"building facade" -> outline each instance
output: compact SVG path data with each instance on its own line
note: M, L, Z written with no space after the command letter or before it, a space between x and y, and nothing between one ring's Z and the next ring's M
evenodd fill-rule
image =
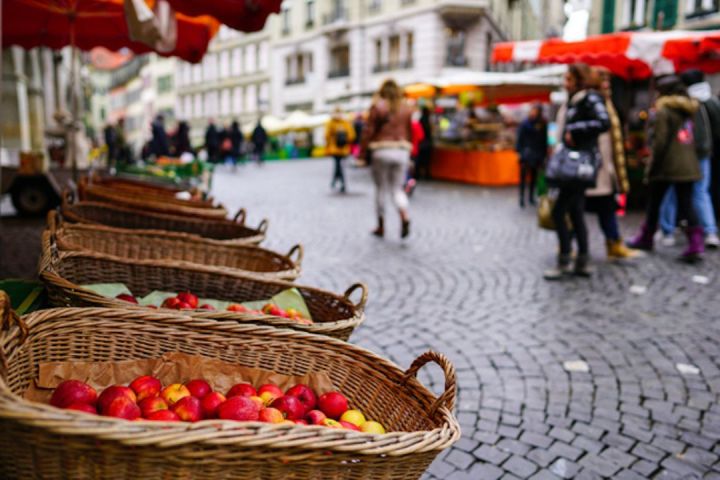
M271 18L269 22L272 34L271 73L271 112L276 115L284 115L292 110L329 111L335 105L354 110L366 107L373 93L385 78L392 77L401 84L407 84L464 70L489 70L492 44L503 40L536 38L540 34L536 11L543 2L528 0L286 0L279 15Z
M218 125L226 126L235 120L244 125L255 121L263 114L268 112L270 97L270 33L267 27L259 33L245 34L223 27L211 44L202 62L196 65L178 61L175 73L176 94L175 111L178 119L187 120L190 124L193 144L202 144L204 131L210 119L214 120Z
M593 9L591 13L589 30L590 34L608 33L616 31L655 29L659 30L680 29L693 30L720 29L720 0L603 0L593 2Z

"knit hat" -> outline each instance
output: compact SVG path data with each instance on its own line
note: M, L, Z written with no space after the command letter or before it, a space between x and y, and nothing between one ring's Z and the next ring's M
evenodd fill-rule
M680 77L676 75L667 75L659 78L656 82L656 87L660 95L673 95L677 94L681 95L687 93L686 89Z
M704 82L704 74L701 70L695 69L690 69L683 72L680 77L685 85L690 86L699 83Z

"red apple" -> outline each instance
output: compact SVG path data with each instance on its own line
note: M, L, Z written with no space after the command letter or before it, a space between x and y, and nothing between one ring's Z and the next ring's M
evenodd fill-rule
M56 407L64 408L74 403L83 403L93 405L97 402L97 392L86 383L76 380L67 380L60 383L55 389L50 400L50 404Z
M203 304L198 307L198 309L213 311L217 310L212 305L208 304Z
M73 403L64 408L68 410L73 410L80 411L93 414L97 414L97 410L95 406L84 403Z
M242 313L248 312L248 309L244 306L240 304L232 304L228 306L226 310L231 312Z
M151 398L146 398L137 403L141 410L142 416L146 418L151 414L157 411L166 410L169 408L168 404L163 398L159 397L149 397Z
M268 392L273 393L276 399L284 395L283 391L275 384L269 383L270 384L265 384L259 387L257 391L258 395L262 395L263 393Z
M227 396L229 398L236 396L245 396L249 397L259 395L255 388L251 385L247 383L241 383L235 385L228 391Z
M202 414L201 403L199 399L193 396L186 396L177 401L171 408L180 418L182 420L188 422L195 422L203 419Z
M292 387L286 391L285 396L292 396L298 398L307 412L316 408L317 402L317 397L313 390L308 386L303 384L299 384Z
M201 406L203 417L208 419L217 418L218 410L219 405L226 401L226 397L218 392L212 392L204 396L201 400Z
M121 385L114 385L105 389L100 395L97 402L98 410L101 414L105 415L110 404L112 402L119 397L124 397L128 399L133 403L136 403L137 398L132 389Z
M294 423L298 425L308 425L308 422L306 420L302 419L299 419L294 421Z
M184 302L180 302L178 306L178 309L183 310L187 310L194 309L188 303Z
M282 412L275 408L264 408L259 411L259 421L270 423L279 423L284 422L285 418Z
M141 411L137 404L129 398L125 396L120 396L112 400L103 414L107 416L126 419L127 420L135 420L140 417Z
M298 398L291 396L284 396L275 400L271 405L271 407L275 408L282 412L287 419L291 420L295 420L303 418L306 411L303 405Z
M187 397L191 395L190 391L184 385L180 384L173 384L164 388L161 392L161 397L166 401L169 406L173 405L181 399Z
M334 420L330 418L326 418L323 422L322 424L323 426L335 429L341 429L343 428L341 424L335 420Z
M180 417L174 412L170 410L160 410L150 414L150 415L146 417L147 420L158 421L180 421Z
M169 297L162 302L161 306L162 308L173 309L179 309L181 304L180 299L179 301L177 297Z
M191 395L199 399L203 398L212 391L211 386L205 380L199 379L194 379L184 384L191 393Z
M339 423L346 429L347 429L355 431L360 431L360 428L357 426L349 422L345 421L340 421Z
M252 396L250 397L246 397L248 398L257 404L259 409L265 408L270 402L265 402L262 397ZM266 395L270 396L270 392L266 392Z
M319 409L329 417L336 420L340 418L340 416L348 410L348 402L346 398L338 392L329 392L320 396L318 401Z
M131 303L136 304L138 304L138 302L134 296L129 294L120 294L115 297L115 298L121 300Z
M189 291L183 292L178 293L177 297L180 301L188 304L191 309L195 309L198 307L199 301L198 297L190 292Z
M312 410L306 414L306 418L309 423L313 425L322 425L324 421L327 417L322 411L318 410Z
M158 396L162 388L160 380L151 376L140 376L134 380L129 386L136 394L138 403L144 399Z
M248 397L236 396L229 399L220 405L218 409L218 418L226 420L251 421L257 421L259 417L259 413L260 409L256 403Z

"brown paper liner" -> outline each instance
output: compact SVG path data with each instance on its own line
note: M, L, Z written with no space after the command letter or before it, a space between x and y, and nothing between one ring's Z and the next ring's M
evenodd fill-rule
M302 376L290 376L259 369L246 367L219 360L178 353L166 353L161 358L112 362L56 362L39 364L39 377L24 393L24 399L48 404L54 388L64 380L74 379L86 382L99 392L111 385L127 385L141 375L151 375L158 378L164 386L176 383L182 383L198 378L206 380L214 390L224 394L234 385L240 383L250 383L256 388L267 383L274 383L284 391L294 385L302 383L307 385L319 395L334 390L331 380L325 372L312 373Z

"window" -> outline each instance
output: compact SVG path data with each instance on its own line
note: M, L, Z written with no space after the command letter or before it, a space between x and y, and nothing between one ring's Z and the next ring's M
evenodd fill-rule
M239 114L243 112L243 106L244 100L243 91L242 87L235 87L234 91L233 100L233 114Z
M268 42L264 41L259 45L258 62L258 70L263 71L268 70L269 64L268 66L269 60L269 47Z
M245 72L246 74L250 73L254 73L256 69L256 46L252 44L247 46L246 45L245 54Z
M170 74L159 77L157 80L157 87L158 93L165 93L171 91L173 87L172 75Z
M183 112L185 119L189 119L193 118L192 98L189 94L183 98Z
M407 42L406 65L407 67L411 67L414 63L414 33L410 31L407 35Z
M486 33L485 48L485 71L493 71L493 65L491 61L492 56L492 52L493 42L491 33Z
M720 10L720 2L717 0L686 0L686 5L685 12L687 17L701 16L709 14L716 13Z
M221 92L220 101L220 115L226 116L230 114L231 101L230 97L231 93L230 94L230 89L225 89Z
M246 100L245 105L248 112L257 112L257 86L252 84L247 86L246 91Z
M291 28L290 7L290 3L288 1L284 1L281 8L282 32L285 35L289 35Z
M222 80L222 78L227 78L230 74L230 53L227 49L220 52L219 61L219 76Z
M309 29L314 26L315 18L315 0L306 0L306 20L305 27Z
M394 69L398 67L400 63L400 35L394 35L389 38L389 57L388 61L390 69Z
M242 50L239 46L233 50L232 56L231 71L233 76L237 76L242 75L243 68L242 59Z
M466 38L466 32L461 29L448 28L446 31L446 65L449 66L459 66L457 67L467 66L467 58L465 54Z
M382 44L382 40L378 38L375 42L375 63L376 69L380 67L383 63Z
M368 6L368 8L369 12L374 13L379 13L382 8L382 0L370 0Z
M647 0L626 0L623 4L623 25L627 28L636 28L646 25L647 9Z
M203 116L204 112L203 105L203 101L202 94L197 92L194 96L194 114L195 118L199 118Z
M338 46L331 49L330 60L330 69L328 73L328 78L348 77L350 73L350 50L348 45L341 45L343 46Z

